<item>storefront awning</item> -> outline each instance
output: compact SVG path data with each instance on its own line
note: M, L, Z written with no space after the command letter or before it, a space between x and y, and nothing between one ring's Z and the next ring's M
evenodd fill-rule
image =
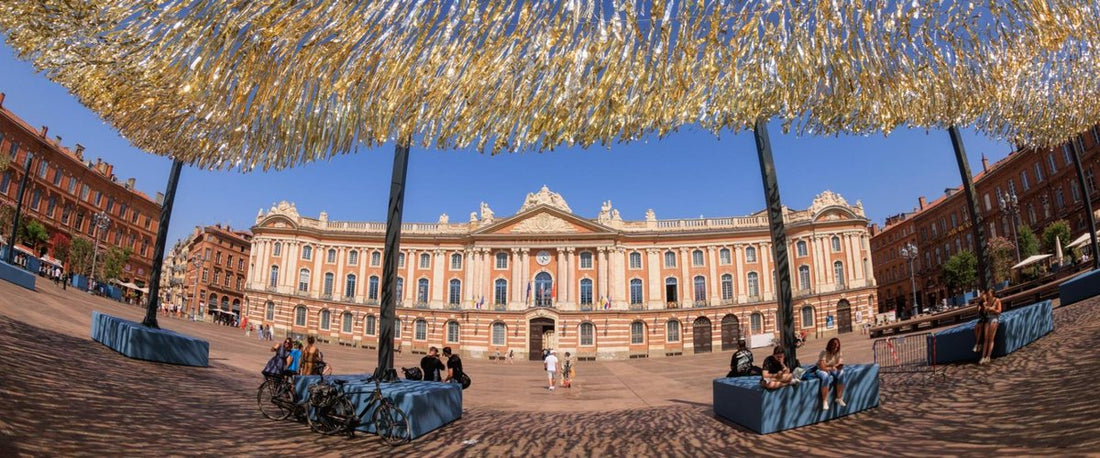
M1015 269L1022 267L1033 264L1045 259L1052 257L1054 255L1048 254L1042 254L1040 255L1033 255L1027 258L1021 262L1011 267Z

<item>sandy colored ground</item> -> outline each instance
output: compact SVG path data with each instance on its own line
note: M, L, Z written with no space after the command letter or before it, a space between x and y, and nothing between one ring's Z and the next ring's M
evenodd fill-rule
M881 407L823 424L762 436L716 418L711 409L711 380L727 372L730 353L644 360L580 362L575 388L546 391L540 362L518 361L513 365L468 359L464 362L475 383L464 395L464 416L458 421L395 450L366 435L352 439L315 436L303 423L267 421L256 409L255 392L270 346L233 328L161 317L161 326L205 339L211 343L211 368L194 368L130 360L89 339L90 315L93 309L136 320L143 315L139 309L40 281L38 293L0 282L0 344L11 351L0 352L0 400L0 456L205 454L220 455L359 455L484 456L537 454L592 456L852 455L949 455L1034 454L1087 455L1100 453L1100 424L1093 386L1100 373L1100 298L1055 310L1055 333L988 366L951 366L945 382L927 383L918 378L885 377ZM376 351L327 345L322 349L341 374L373 371ZM848 362L871 361L871 340L857 334L842 338ZM414 366L420 355L397 354L397 366ZM801 354L806 362L825 342L812 340Z

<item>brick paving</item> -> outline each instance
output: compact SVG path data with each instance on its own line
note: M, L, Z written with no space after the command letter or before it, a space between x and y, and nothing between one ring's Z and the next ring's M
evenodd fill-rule
M854 454L949 455L1033 454L1090 455L1100 454L1100 403L1091 396L1093 380L1100 380L1100 298L1056 309L1054 333L988 366L962 365L949 367L947 381L934 384L891 376L883 380L881 407L823 424L762 436L716 418L711 409L711 380L727 371L730 352L645 360L580 362L575 388L546 391L540 362L518 361L513 365L466 359L474 384L465 394L463 418L396 450L367 435L352 439L316 436L303 423L267 421L256 409L255 390L271 346L232 328L161 317L161 326L211 341L211 368L193 368L130 360L88 338L92 309L139 320L142 310L39 281L40 292L30 292L0 281L0 344L11 351L0 352L0 440L0 456L204 454L383 455L474 456L523 455L611 456L848 455ZM376 351L327 345L322 349L340 373L372 371ZM871 340L858 334L842 337L849 362L871 361ZM825 342L811 340L801 355L809 361ZM420 355L398 354L397 366L414 366Z

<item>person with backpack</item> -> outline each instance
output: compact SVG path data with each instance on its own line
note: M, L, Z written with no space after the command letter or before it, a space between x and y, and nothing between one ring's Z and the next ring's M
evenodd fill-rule
M443 381L442 377L443 371L447 369L439 357L439 351L437 347L431 346L427 355L422 358L420 364L422 371L423 381Z
M762 368L753 365L753 354L747 347L745 339L738 339L738 350L732 355L730 366L730 371L726 377L737 377L755 375L762 375Z
M452 354L452 350L449 346L443 348L443 356L447 358L447 377L442 381L449 382L464 383L464 373L461 358L456 354Z

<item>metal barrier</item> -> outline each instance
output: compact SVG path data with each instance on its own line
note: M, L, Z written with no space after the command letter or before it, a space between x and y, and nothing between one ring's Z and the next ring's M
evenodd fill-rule
M944 369L936 365L935 340L935 335L931 333L923 333L892 337L876 340L873 345L874 362L880 366L880 374L918 373L927 373L930 377L935 375L945 376Z

